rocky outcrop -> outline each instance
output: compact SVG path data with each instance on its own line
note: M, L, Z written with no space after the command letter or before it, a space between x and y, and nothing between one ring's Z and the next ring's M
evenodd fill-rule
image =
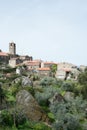
M32 81L27 77L22 77L22 86L27 86L28 85L32 86Z
M32 81L27 77L23 76L18 78L17 78L11 83L17 83L21 82L22 87L29 86L33 86L33 85Z
M21 108L21 109L27 117L28 118L31 120L36 121L41 121L39 120L43 121L48 122L48 118L41 108L38 104L37 102L29 92L25 90L21 90L21 92L20 90L16 96L17 106Z

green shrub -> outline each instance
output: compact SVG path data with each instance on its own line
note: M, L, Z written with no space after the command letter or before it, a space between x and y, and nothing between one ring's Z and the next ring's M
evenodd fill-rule
M45 86L56 85L57 84L57 80L54 78L50 77L46 77L44 78L40 81L40 85Z
M51 122L54 122L55 120L54 114L50 112L49 111L48 116Z
M26 121L27 119L24 113L22 113L24 112L20 110L22 109L16 108L14 105L14 108L9 110L2 110L0 116L0 126L8 126L13 127L11 126L18 127L19 125L23 125Z
M43 91L41 92L37 92L35 93L35 97L39 104L43 106L46 105L44 106L48 106L49 105L49 101L48 100L53 97L56 92L58 92L59 94L60 90L60 89L55 87L49 86L47 87L43 87Z
M3 110L2 112L1 110L0 119L0 125L3 126L12 126L13 125L13 121L11 113L7 110Z
M33 128L35 130L50 130L52 129L43 123L36 123Z
M50 105L50 111L54 114L55 120L55 122L53 124L53 128L56 130L62 130L60 129L67 130L84 130L83 127L82 121L83 123L86 119L86 113L85 109L87 105L87 102L86 101L81 98L83 97L76 97L76 98L67 102L59 102L61 103L55 102L55 103Z
M76 87L74 82L73 82L67 81L69 82L64 82L61 87L62 90L67 91L74 92L75 88Z

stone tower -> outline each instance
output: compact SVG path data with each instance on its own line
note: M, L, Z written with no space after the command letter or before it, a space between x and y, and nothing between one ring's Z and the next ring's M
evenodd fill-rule
M9 53L13 55L16 55L16 44L14 42L10 42L12 43L9 43Z

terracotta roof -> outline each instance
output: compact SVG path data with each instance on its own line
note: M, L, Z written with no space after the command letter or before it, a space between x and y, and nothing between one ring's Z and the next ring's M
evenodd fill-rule
M43 71L50 71L50 68L39 68L36 70Z
M37 61L27 61L29 62L24 62L26 66L27 65L32 65L30 66L38 65L41 63Z
M0 56L8 56L8 54L4 52L0 52Z

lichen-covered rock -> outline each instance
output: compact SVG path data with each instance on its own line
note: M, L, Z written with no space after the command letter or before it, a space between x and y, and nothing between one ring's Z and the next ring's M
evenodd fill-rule
M32 84L31 80L27 77L22 77L22 86L27 86L28 85L32 86Z
M21 92L20 90L16 96L17 106L20 107L21 107L21 109L25 114L27 117L28 118L34 121L38 121L42 120L43 121L47 121L48 119L46 115L42 110L40 106L39 106L37 102L29 92L25 90L21 90Z
M64 95L64 99L67 101L69 101L73 99L74 99L74 93L72 92L66 92Z
M13 84L16 83L16 84L20 82L21 82L22 87L29 86L33 86L33 84L31 80L27 77L26 76L22 76L22 77L17 78L12 82Z

